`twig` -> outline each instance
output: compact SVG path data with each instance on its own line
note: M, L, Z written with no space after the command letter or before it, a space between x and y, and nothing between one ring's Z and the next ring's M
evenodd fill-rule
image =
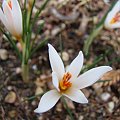
M61 20L74 21L79 17L79 12L75 11L73 11L70 15L66 16L59 13L56 9L52 7L50 10L53 15L57 18Z

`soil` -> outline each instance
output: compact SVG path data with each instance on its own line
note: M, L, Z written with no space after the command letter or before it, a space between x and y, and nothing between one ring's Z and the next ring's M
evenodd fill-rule
M0 49L5 49L8 53L8 58L5 60L0 59L0 120L70 120L70 117L66 109L66 107L60 99L56 106L47 112L42 114L38 114L34 113L34 111L38 105L40 99L42 94L47 91L53 88L51 81L51 70L48 55L48 48L46 44L37 51L32 57L29 64L30 68L30 83L24 83L21 76L20 70L21 64L19 59L15 52L3 35L0 32ZM87 2L83 2L79 0L73 0L67 1L59 0L50 1L50 2L39 18L38 23L44 19L45 23L43 30L36 40L36 44L40 41L46 36L50 39L47 41L54 46L58 52L61 52L61 46L62 44L62 49L64 60L65 66L69 65L76 56L81 49L83 51L84 42L89 35L93 29L102 18L109 8L112 1L108 4L101 0L88 0ZM100 83L97 83L90 87L83 89L84 93L90 102L87 104L78 104L67 99L66 98L67 104L71 111L75 120L120 120L120 73L118 73L117 82L107 86L103 85L100 86ZM95 39L91 46L90 45L89 55L85 57L84 65L90 65L94 63L96 59L100 58L102 55L102 59L98 62L92 67L103 65L110 65L116 71L120 69L120 29L110 30L103 29L100 33ZM37 1L36 5L36 9L42 1ZM34 35L37 29L37 23L34 29ZM57 12L57 14L53 13L54 8ZM6 98L9 94L11 97ZM39 93L39 96L34 96ZM57 15L60 15L59 18Z

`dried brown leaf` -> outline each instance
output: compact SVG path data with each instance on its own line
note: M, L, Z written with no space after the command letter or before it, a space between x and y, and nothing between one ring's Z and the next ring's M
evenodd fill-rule
M100 82L101 86L110 86L116 84L120 81L120 69L116 70L113 70L103 75L104 76L100 79L104 82Z

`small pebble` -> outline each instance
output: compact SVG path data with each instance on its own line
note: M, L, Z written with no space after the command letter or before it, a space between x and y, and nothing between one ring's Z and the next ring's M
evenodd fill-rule
M32 101L31 104L32 106L36 106L36 101Z
M101 84L95 83L97 84L95 84L92 86L95 90L96 94L99 95L103 93L103 89L101 88Z
M21 69L19 66L17 69L16 67L16 74L20 74L22 70Z
M56 111L58 112L62 112L62 105L63 104L59 103L56 105Z
M103 0L105 4L109 5L110 4L110 0Z
M13 88L12 86L8 86L7 88L10 92Z
M56 36L61 30L61 28L59 27L55 27L51 32L52 36Z
M10 117L11 118L15 118L17 116L17 112L14 110L10 111L8 113Z
M119 38L118 36L117 41L120 42L120 37Z
M8 51L4 49L0 49L0 59L3 60L7 60L8 58Z
M85 118L82 116L83 115L79 116L78 120L83 120Z
M116 103L120 102L119 101L119 99L115 96L111 98L113 99L112 100Z
M93 18L93 23L96 24L98 23L98 18L99 17L95 16Z
M35 34L33 33L32 32L32 37L30 38L34 39L35 38Z
M21 43L19 41L17 44L17 48L18 48L20 52L22 52L22 48L23 50Z
M71 109L75 109L75 107L73 103L74 102L69 99L66 99L66 102L69 108Z
M69 54L68 53L64 51L63 53L62 51L62 57L63 61L68 61L69 59Z
M108 110L111 114L112 113L115 105L114 106L114 101L113 103L112 101L108 103Z
M17 97L15 92L11 91L10 91L5 98L5 102L8 103L12 104L13 103L15 102Z
M39 77L42 79L46 79L46 74L45 76L44 74Z
M88 90L85 88L81 90L83 91L83 92L87 98L90 96L90 90Z
M41 87L37 87L35 93L35 95L42 94L43 93L43 89Z
M39 20L37 23L37 25L44 24L46 22L43 20Z
M39 117L38 115L38 120L43 120L44 118L42 115L42 113Z
M101 100L106 101L104 102L108 101L108 99L112 96L108 93L106 92L102 94L101 94L100 98L101 96Z
M33 70L37 70L37 65L33 65L32 68Z

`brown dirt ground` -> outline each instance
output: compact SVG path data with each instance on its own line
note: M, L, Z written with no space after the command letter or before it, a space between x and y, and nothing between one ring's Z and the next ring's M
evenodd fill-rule
M35 114L34 110L37 106L40 99L40 96L30 100L26 99L33 96L34 96L37 88L41 88L41 90L46 91L52 88L50 75L51 73L51 69L49 63L48 56L47 45L38 50L33 56L30 61L30 83L28 84L23 83L21 75L16 73L16 71L20 66L20 62L14 51L11 47L9 43L5 40L1 33L0 42L0 48L6 49L8 52L8 60L0 60L0 120L61 120L66 119L64 120L69 120L70 118L64 106L60 100L55 107L47 112L43 114ZM63 51L69 54L69 60L65 61L65 64L68 65L73 60L80 50L84 50L83 49L84 42L86 38L102 17L109 7L109 5L105 4L102 0L96 1L98 0L91 0L83 4L79 4L82 2L79 0L71 0L64 4L59 4L56 0L53 2L51 1L46 9L42 14L38 21L42 19L45 20L45 25L41 35L37 37L36 43L41 40L45 36L49 36L49 41L60 53L60 41L62 41L63 47ZM120 120L120 81L110 86L101 86L98 90L99 83L85 89L83 91L88 98L89 103L84 105L82 104L77 104L68 100L67 99L67 103L71 110L75 119L76 120ZM103 58L96 66L104 65L108 64L113 67L114 71L120 69L120 59L118 62L116 58L120 57L120 29L112 30L110 31L103 29L100 34L95 40L92 45L89 51L89 56L85 58L85 64L92 64L96 57L106 54ZM13 103L9 103L5 102L5 97L11 92L9 91L13 91L16 95L16 99ZM63 17L57 18L52 12L48 12L54 7L60 15L69 16L71 17ZM101 95L106 92L111 96L105 101L101 99ZM71 15L76 8L75 15ZM107 55L105 51L109 51ZM108 62L113 61L111 64ZM119 75L119 81L120 79L120 73ZM38 7L38 4L35 5ZM76 14L79 13L78 16ZM55 31L60 30L57 32ZM76 19L73 18L76 17Z

